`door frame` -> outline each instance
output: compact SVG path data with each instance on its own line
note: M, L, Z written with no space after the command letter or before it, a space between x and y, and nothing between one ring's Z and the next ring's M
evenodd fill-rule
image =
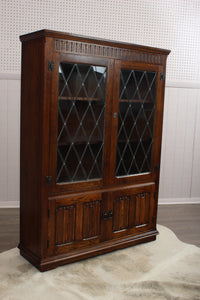
M120 185L127 184L131 184L139 182L145 182L155 180L159 173L160 155L161 142L161 138L162 130L160 133L160 128L162 128L162 116L164 101L162 101L162 97L163 87L162 82L160 79L160 75L164 68L160 65L147 64L143 63L138 63L127 61L115 60L114 72L115 76L114 78L112 106L113 109L112 114L114 117L114 114L118 116L119 108L119 99L120 77L120 69L132 69L144 71L152 71L157 72L157 83L156 100L156 104L154 116L154 131L153 136L154 138L152 152L152 171L150 172L119 177L115 176L116 161L117 145L118 123L118 118L112 118L113 123L112 124L111 145L112 143L111 169L110 184Z
M109 172L110 168L108 160L110 145L110 138L108 133L111 126L110 116L112 109L112 95L113 73L114 60L107 58L102 58L86 56L82 56L73 54L66 54L53 52L54 70L52 73L51 97L50 114L50 134L49 159L49 174L52 178L49 187L49 195L56 194L60 192L68 192L84 190L96 189L100 188L107 183L109 176ZM62 183L56 183L57 165L57 141L58 119L58 78L59 66L60 62L83 64L101 66L105 66L107 69L106 96L105 97L106 105L104 121L104 139L103 162L103 175L101 179L94 179L86 181L82 181Z

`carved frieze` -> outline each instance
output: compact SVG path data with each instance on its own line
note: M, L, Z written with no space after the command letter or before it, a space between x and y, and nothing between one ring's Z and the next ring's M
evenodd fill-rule
M160 64L162 61L162 55L154 53L145 52L140 50L140 51L129 49L120 48L116 47L112 47L104 45L95 44L84 42L75 41L71 40L67 40L55 39L54 42L54 49L56 52L82 55L86 55L103 57L119 59L130 60L138 62L142 62L154 64Z

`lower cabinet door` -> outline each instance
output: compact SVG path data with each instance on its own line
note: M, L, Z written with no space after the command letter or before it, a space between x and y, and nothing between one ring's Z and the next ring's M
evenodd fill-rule
M48 244L48 255L56 255L85 249L98 246L99 244L104 245L112 241L129 236L135 236L139 234L144 234L152 229L155 229L154 219L155 213L154 194L155 188L155 184L146 184L145 186L133 187L111 190L103 193L99 192L72 196L60 199L49 200Z
M50 255L55 254L55 255L73 251L90 247L95 245L99 243L101 239L101 207L102 197L101 193L98 193L81 196L76 196L63 199L49 200L49 213L48 236L48 244L49 248L48 251Z
M137 189L125 189L120 191L113 192L112 196L113 200L113 207L112 230L112 239L118 238L129 235L136 235L152 229L155 227L154 221L155 211L155 205L154 194L155 188L154 184L149 186L145 186L141 188Z

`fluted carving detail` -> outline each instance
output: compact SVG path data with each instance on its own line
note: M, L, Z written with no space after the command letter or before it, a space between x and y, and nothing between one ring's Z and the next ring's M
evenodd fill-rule
M83 204L83 239L85 239L97 236L100 234L100 201L91 201Z
M158 54L144 52L135 50L113 47L102 45L88 43L76 41L56 39L54 41L54 49L56 52L69 53L84 55L96 56L112 58L130 60L141 62L156 64L160 64L162 61L162 55Z
M76 210L74 205L70 205L68 206L56 208L56 245L62 245L68 243L69 243L75 240L75 212Z

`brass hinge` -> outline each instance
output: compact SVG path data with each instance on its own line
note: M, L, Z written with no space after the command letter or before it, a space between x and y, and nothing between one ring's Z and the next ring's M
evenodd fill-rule
M52 176L46 176L45 181L46 179L46 185L50 185L52 182Z
M48 219L50 215L50 210L48 208Z
M156 173L157 172L159 171L159 164L156 164L154 169Z
M156 196L157 194L155 190L154 194L154 198L156 201Z
M49 240L47 240L47 248L49 248Z
M152 223L155 224L155 216L153 216L152 219Z
M165 73L162 72L160 75L160 80L163 81L165 80Z
M54 71L54 61L48 61L48 71L52 71L50 72Z

